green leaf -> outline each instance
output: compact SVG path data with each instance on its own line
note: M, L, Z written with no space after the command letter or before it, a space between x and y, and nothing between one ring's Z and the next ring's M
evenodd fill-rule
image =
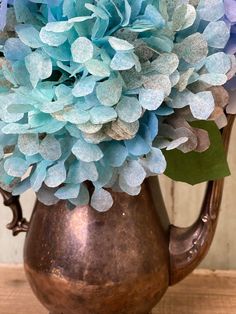
M210 148L206 151L202 153L195 152L185 153L178 150L168 151L163 151L164 154L167 161L167 168L165 174L169 177L174 180L188 183L192 185L207 181L221 179L225 177L230 175L230 172L224 147L221 134L215 123L211 121L197 121L190 124L194 127L200 128L208 131L210 139L211 144Z

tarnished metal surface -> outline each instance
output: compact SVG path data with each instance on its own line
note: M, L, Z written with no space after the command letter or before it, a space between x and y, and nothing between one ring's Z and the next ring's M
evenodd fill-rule
M54 314L146 314L155 306L166 290L169 284L169 270L168 235L162 226L150 192L148 182L144 182L140 196L134 197L122 193L113 193L114 205L112 209L106 213L99 213L88 206L69 211L62 202L55 206L47 207L39 203L35 207L25 245L25 268L30 283L39 300ZM162 202L161 194L159 194L160 202Z

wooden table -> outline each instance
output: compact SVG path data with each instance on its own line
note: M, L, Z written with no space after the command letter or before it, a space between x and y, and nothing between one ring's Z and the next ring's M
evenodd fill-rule
M217 272L198 270L193 274L181 283L174 287L170 288L168 292L159 305L153 310L153 314L236 314L236 272L225 272L215 271ZM41 306L32 293L25 278L24 273L21 267L2 267L0 269L0 314L48 314L46 310Z

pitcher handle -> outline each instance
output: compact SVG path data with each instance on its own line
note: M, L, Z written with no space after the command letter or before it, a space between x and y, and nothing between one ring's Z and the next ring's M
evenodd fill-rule
M11 222L7 225L8 230L12 230L13 236L17 236L19 233L23 232L27 232L29 227L29 222L24 218L23 217L23 213L21 205L19 200L19 196L13 196L11 193L4 190L0 188L0 193L2 194L4 201L4 205L10 208L11 208L13 214L13 218Z
M210 247L215 234L222 199L224 183L223 178L222 180L210 181L208 184L200 215L197 221L190 228L180 228L175 226L171 226L170 231L169 254L170 252L170 286L185 278L189 274L196 268L206 255ZM235 115L228 115L228 124L224 129L222 133L223 140L226 152L228 151L229 144L233 123L235 119Z

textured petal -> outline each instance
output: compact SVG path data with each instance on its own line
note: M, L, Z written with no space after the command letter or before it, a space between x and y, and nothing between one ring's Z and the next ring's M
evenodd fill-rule
M31 156L38 153L39 151L39 142L38 135L34 134L23 134L18 136L18 145L19 149L22 153L26 155Z
M122 166L128 155L128 152L125 146L119 143L113 141L105 151L105 153L104 151L105 157L109 165L113 167L118 167Z
M103 156L103 154L101 150L97 145L91 144L88 143L82 140L78 140L72 149L73 154L80 160L84 161L85 162L89 162L96 161L100 160Z
M101 104L105 105L106 106L112 106L116 104L117 104L120 99L122 91L122 82L118 79L109 79L105 81L98 84L96 90L97 97Z
M7 159L6 160L4 164L4 168L6 172L9 176L18 177L22 177L25 173L27 170L29 165L28 164L25 160L19 157L11 157Z
M161 90L149 89L143 89L140 91L139 98L140 103L144 109L153 110L158 109L156 108L160 107L164 100L164 98L165 96L163 91Z
M126 122L130 123L134 122L140 118L142 114L142 108L140 102L134 97L129 97L123 96L125 97L122 97L116 108L117 113L120 119Z
M135 187L140 186L144 180L146 176L146 173L144 169L139 162L135 160L130 160L132 161L128 161L122 168L120 172L120 177L122 177L124 179L128 186Z
M61 184L66 180L66 170L63 162L59 162L51 167L47 170L47 175L44 182L49 187L56 187Z
M57 141L55 137L51 135L47 135L41 142L39 148L39 152L44 159L47 160L58 160L61 156L61 147L59 141Z
M80 185L78 184L79 185L70 184L66 184L66 185L58 189L55 194L56 197L62 200L72 199L77 198L80 190Z
M95 209L100 212L105 212L109 210L112 206L113 204L113 200L111 194L107 191L103 189L96 189L92 195L91 200L91 206Z
M74 61L80 63L84 63L89 60L92 59L94 51L93 45L91 41L85 37L80 37L72 44L71 48L72 56Z

